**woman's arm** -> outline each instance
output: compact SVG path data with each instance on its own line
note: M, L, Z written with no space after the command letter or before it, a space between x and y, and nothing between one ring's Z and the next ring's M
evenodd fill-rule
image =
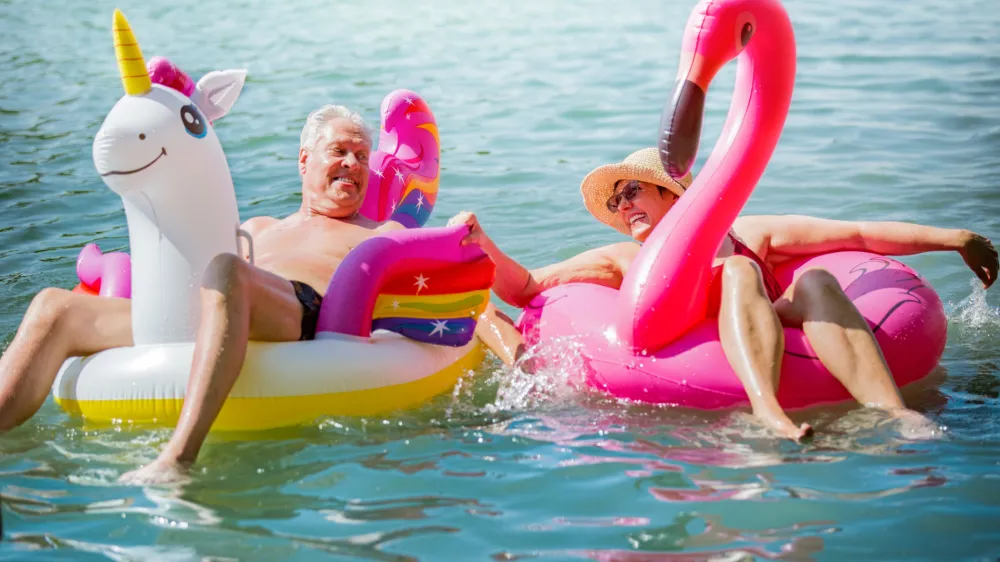
M620 287L629 254L633 256L639 247L633 243L622 243L587 251L564 261L530 271L501 250L483 231L474 213L462 212L451 219L448 224L467 224L471 231L462 244L478 244L496 264L496 277L493 287L494 294L510 305L522 308L545 289L572 282L594 283L615 288Z
M877 222L843 221L793 215L789 216L760 216L740 218L736 228L761 241L763 255L802 256L837 251L856 250L885 255L909 255L933 251L957 251L987 287L996 280L998 263L996 250L988 239L968 230L960 229L948 229L902 222Z
M958 251L964 244L970 232L956 229L946 229L901 222L877 222L845 221L793 215L789 216L775 216L747 217L757 228L767 233L768 251L783 255L806 255L834 251L857 250L886 255L908 255L932 251Z

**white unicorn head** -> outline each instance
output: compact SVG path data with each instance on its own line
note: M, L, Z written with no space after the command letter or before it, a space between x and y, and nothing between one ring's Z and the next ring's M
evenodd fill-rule
M190 98L171 88L151 83L142 53L125 17L116 9L113 24L115 49L125 94L110 111L95 138L93 148L95 167L108 187L122 197L128 222L132 259L132 302L133 334L136 344L192 340L198 320L198 292L205 267L217 254L236 252L239 220L234 188L225 155L210 122L225 115L238 97L247 74L243 69L210 73L200 80Z
M107 116L94 141L93 150L95 166L107 185L120 196L167 179L176 188L184 184L184 180L204 169L205 165L219 160L223 152L210 122L224 116L236 101L244 83L246 74L244 70L215 71L199 80L191 99L173 89L151 83L140 48L124 15L116 9L113 27L116 54L125 94Z

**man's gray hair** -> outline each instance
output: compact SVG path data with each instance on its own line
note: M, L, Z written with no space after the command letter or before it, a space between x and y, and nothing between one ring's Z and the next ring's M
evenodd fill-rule
M353 112L344 106L328 104L310 113L303 128L300 139L300 148L312 149L324 128L332 120L339 118L347 119L361 128L369 144L372 145L372 131L358 112Z

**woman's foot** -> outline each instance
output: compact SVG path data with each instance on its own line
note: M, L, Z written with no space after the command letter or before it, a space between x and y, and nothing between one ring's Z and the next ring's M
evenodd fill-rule
M906 439L915 440L928 440L941 438L944 434L943 428L925 416L915 411L904 408L896 408L887 410L893 421L896 425L900 434Z
M800 442L813 436L813 427L805 422L797 426L779 407L775 406L770 408L754 408L754 415L765 425L780 436L798 442Z

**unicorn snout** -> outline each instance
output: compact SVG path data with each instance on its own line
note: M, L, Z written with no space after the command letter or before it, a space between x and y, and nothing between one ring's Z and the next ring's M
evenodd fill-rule
M94 140L93 147L93 155L95 166L99 174L107 182L113 178L118 177L137 175L151 167L167 156L166 147L157 142L156 136L143 130L129 127L106 126L100 129ZM111 188L118 192L129 187L118 180Z

